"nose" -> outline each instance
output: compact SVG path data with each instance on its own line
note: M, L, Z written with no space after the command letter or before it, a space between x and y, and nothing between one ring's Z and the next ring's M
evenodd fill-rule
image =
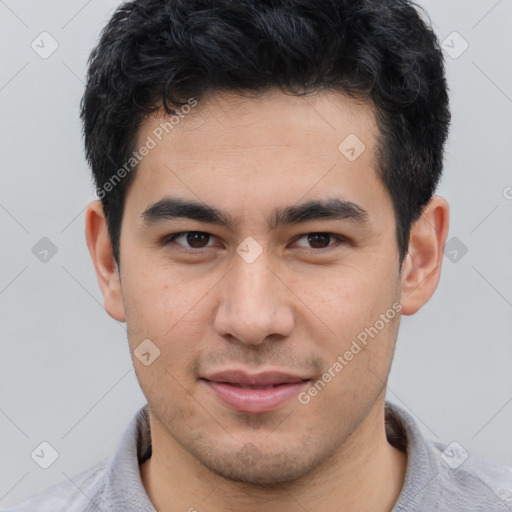
M220 302L215 313L214 328L219 335L250 345L258 345L262 343L270 336L288 337L294 329L294 316L290 301L293 294L288 289L277 272L269 267L265 252L250 264L236 254L232 269L220 284Z

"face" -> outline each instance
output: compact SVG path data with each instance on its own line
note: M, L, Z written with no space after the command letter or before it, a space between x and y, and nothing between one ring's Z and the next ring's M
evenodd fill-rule
M390 196L377 174L375 113L371 107L330 91L299 98L272 91L250 99L231 94L216 94L201 101L167 133L158 127L167 120L162 114L149 117L139 130L137 148L152 138L156 144L140 163L126 197L120 243L121 314L127 322L131 352L147 352L145 364L133 356L136 373L151 410L153 426L202 465L227 478L252 483L285 482L310 472L348 445L349 436L363 427L368 416L382 400L399 324L400 277L394 215Z

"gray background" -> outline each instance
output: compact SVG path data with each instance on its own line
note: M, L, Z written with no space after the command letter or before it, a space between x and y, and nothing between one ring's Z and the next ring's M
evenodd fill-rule
M78 111L88 55L117 1L0 0L0 161L1 165L0 216L2 239L0 282L0 507L6 507L111 455L124 428L144 401L128 353L125 328L103 312L101 296L84 240L84 209L94 190L83 155ZM440 0L423 2L447 51L446 60L453 116L444 177L438 192L451 203L450 254L445 257L441 283L435 296L416 316L403 318L397 351L388 389L388 398L412 412L428 439L458 442L467 450L512 466L512 264L512 151L512 0ZM54 464L44 470L29 455L45 440L60 454ZM45 236L58 248L42 262L31 249ZM30 47L34 39L40 52L51 50L51 41L38 35L46 30L60 45L46 60ZM470 47L461 55L466 40Z

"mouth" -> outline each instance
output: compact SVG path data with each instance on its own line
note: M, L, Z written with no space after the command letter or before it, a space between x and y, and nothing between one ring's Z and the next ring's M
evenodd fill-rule
M286 372L276 371L253 374L237 370L231 370L216 373L200 379L222 404L238 412L247 413L260 413L273 411L285 405L310 383L311 379L306 377L294 375Z

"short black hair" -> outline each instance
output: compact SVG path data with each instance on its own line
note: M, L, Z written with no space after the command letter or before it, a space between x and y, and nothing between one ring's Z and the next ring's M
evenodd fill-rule
M92 169L98 195L102 202L116 262L120 263L119 242L125 195L137 169L133 156L138 129L147 115L162 108L170 116L192 100L197 102L209 92L233 91L245 94L277 88L288 94L302 95L324 90L340 92L359 100L370 100L376 108L379 132L377 153L379 174L391 196L395 215L397 242L400 264L407 253L411 226L419 217L435 191L442 172L444 147L451 121L443 58L438 40L419 6L406 0L136 0L120 4L102 32L99 43L90 55L86 87L81 106L86 157Z

